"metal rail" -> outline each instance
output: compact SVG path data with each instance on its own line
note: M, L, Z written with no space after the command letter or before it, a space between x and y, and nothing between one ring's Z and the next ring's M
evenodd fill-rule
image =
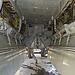
M52 46L48 48L50 51L57 50L67 51L68 52L75 53L75 47L68 47L56 46Z
M14 49L21 49L26 47L24 46L18 46L14 47L10 47L4 48L0 48L0 54L1 54L4 53L2 54L9 52L10 52Z
M25 47L23 46L18 46L20 47L15 47L5 48L0 50L0 65L5 63L9 60L14 58L13 57L24 53L25 51Z

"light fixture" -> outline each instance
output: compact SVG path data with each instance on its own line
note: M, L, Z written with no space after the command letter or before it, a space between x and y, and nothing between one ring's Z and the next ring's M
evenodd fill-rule
M35 6L34 8L37 8L35 9L39 8Z
M13 0L14 3L16 0Z
M48 7L45 9L50 9Z

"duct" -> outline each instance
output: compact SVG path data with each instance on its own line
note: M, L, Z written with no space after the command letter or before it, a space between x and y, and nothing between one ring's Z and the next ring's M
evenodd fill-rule
M56 45L56 41L57 37L55 36L54 35L55 38L54 45Z
M66 45L70 44L69 43L70 38L70 34L68 34L66 42Z
M61 43L62 37L60 31L59 33L60 37L59 41L59 45L61 45Z
M67 38L66 45L68 45L70 38L70 32L68 28L65 28L66 31L68 35Z
M11 41L8 33L7 34L9 45L11 45Z
M60 46L61 44L62 37L60 35L59 44Z
M57 31L56 26L56 19L54 19L54 27L55 33Z
M17 33L15 34L12 33L17 32L9 26L8 27L8 23L7 25L6 23L1 20L3 19L0 19L0 31L3 35L7 35L9 45L11 45L11 41L10 36L13 37L14 36L16 44L17 45L18 44L17 37L17 36L21 29L21 18L20 20L19 29ZM19 37L19 41L21 39L21 37ZM18 42L20 42L21 45L21 41ZM19 35L21 36L20 33Z
M0 28L0 32L5 35L6 34L8 38L8 42L10 46L11 44L10 36L9 36L12 30L13 29L9 27L6 23L1 20L3 19L0 19L0 24L1 22Z
M22 44L21 39L21 34L19 37L20 46Z
M1 10L3 2L3 0L0 0L0 10Z
M20 18L19 28L18 33L20 32L21 28L21 24L22 22Z
M21 28L21 22L22 22L20 18L19 29L14 38L15 38L16 46L18 43L17 38L17 34L20 32ZM20 39L19 38L19 40L20 40ZM21 42L20 41L20 43L21 43Z
M5 26L4 25L2 19L0 19L0 32L3 33L4 33Z
M67 46L68 44L70 39L70 35L68 35L66 43Z
M11 45L11 43L10 36L9 36L12 29L13 28L9 28L9 30L8 28L6 33L8 38L9 45Z
M61 45L62 39L63 37L67 37L66 43L66 47L69 43L71 35L72 36L74 36L75 32L75 22L72 22L72 23L68 25L66 23L59 32L58 29L56 33L57 34L52 35L55 37L56 36L58 40L59 38L59 45ZM56 41L57 40L53 41L56 42ZM52 38L53 38L53 37L52 36Z
M10 36L12 29L13 28L9 27L5 22L4 24L4 31L8 38L8 42L10 46L11 45L11 41Z
M15 38L14 36L16 45L18 44L18 42L15 34Z

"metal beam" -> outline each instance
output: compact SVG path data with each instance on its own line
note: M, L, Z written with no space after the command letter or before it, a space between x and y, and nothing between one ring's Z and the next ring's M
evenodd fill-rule
M18 14L21 19L22 19L22 14L17 4L17 1L13 0L10 0L11 3L14 8L14 9Z

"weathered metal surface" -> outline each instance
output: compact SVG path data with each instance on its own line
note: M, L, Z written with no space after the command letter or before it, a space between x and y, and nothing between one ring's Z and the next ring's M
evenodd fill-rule
M24 74L29 75L61 75L59 73L51 63L48 59L44 58L39 58L37 59L38 63L36 64L34 59L29 59L25 60L25 61L20 68L16 73L15 75L26 75Z
M61 74L62 75L74 75L75 73L75 48L73 47L62 47L58 46L60 47L54 47L51 49L50 50L48 54L48 58L56 68Z
M14 75L24 61L27 57L26 58L25 52L25 48L23 47L17 47L13 48L8 48L4 50L4 48L2 53L2 51L0 48L1 51L0 56L0 75ZM5 52L3 51L7 51L8 52Z

